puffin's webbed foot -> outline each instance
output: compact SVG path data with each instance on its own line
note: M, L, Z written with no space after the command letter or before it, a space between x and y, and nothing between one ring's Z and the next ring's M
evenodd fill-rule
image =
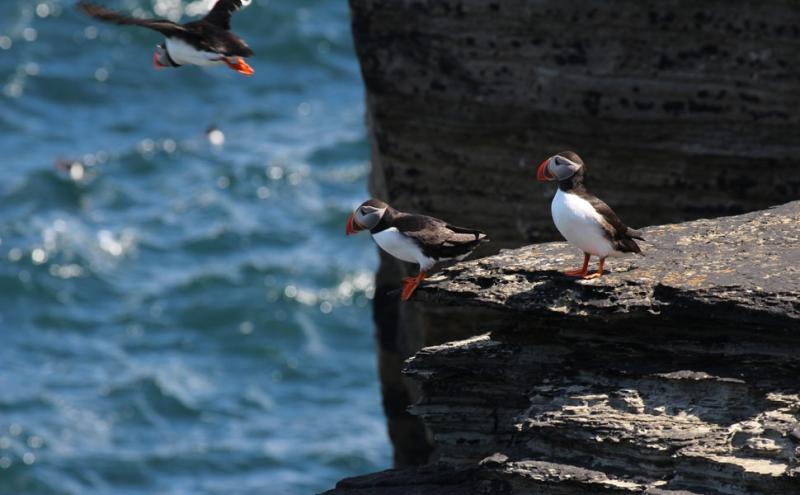
M410 299L416 289L419 285L424 279L426 274L425 271L420 271L416 277L408 277L403 280L404 284L401 296L401 300L406 301Z
M578 269L563 271L564 275L570 276L585 277L588 272L588 266L591 254L584 253L584 259L582 267Z
M231 69L235 70L243 75L250 76L254 74L254 69L245 62L243 58L238 57L233 61L228 58L223 58L223 60Z
M601 258L599 262L598 268L597 272L590 274L582 276L584 280L590 280L599 278L603 275L604 269L604 264L605 258Z

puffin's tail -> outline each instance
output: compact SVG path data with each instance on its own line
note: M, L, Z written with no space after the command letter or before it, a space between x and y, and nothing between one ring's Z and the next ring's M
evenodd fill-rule
M465 228L447 224L446 227L450 230L458 234L466 234L474 237L467 242L481 243L490 241L487 235L481 231L475 229Z
M625 234L630 238L628 242L636 246L636 250L631 251L640 256L646 256L641 250L637 243L632 239L645 240L643 234L641 230L631 229L629 226Z
M628 226L626 233L625 233L627 236L635 239L644 240L643 234L641 230L637 230L629 228Z

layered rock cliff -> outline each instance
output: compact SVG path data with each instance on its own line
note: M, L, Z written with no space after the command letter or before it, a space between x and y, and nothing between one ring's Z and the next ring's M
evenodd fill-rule
M666 0L655 4L633 0L614 0L590 4L576 0L350 0L354 38L367 92L367 115L372 153L371 193L402 209L435 215L454 223L484 229L494 240L478 253L479 257L506 247L557 239L549 214L550 188L535 184L534 167L544 158L561 149L575 149L587 163L591 187L634 227L751 211L800 197L800 139L800 64L796 64L800 30L800 10L793 1ZM383 256L377 279L375 308L384 403L397 465L416 465L430 461L433 447L423 426L405 412L418 393L400 374L402 362L422 347L473 335L473 324L426 326L411 305L399 305L396 290L407 268Z
M670 0L655 5L634 0L613 0L594 5L578 0L350 0L355 43L365 81L372 146L373 191L400 208L431 213L454 222L487 229L499 244L551 239L554 233L547 211L549 191L536 187L531 168L562 148L578 151L589 167L592 183L623 218L638 226L750 211L799 198L800 68L796 62L800 37L800 9L790 0L743 1L745 2Z
M800 201L772 209L739 216L646 228L645 257L633 256L609 261L611 272L594 281L576 280L558 272L581 262L579 251L561 242L529 246L452 267L418 291L415 306L425 326L463 324L479 336L423 349L407 362L406 372L420 387L420 401L411 409L432 431L439 464L386 472L341 482L333 494L545 493L550 494L800 494Z

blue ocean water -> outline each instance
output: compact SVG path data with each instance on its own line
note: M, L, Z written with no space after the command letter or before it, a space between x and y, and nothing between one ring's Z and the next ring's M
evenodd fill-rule
M153 70L151 60L158 33L93 22L74 11L72 0L7 0L0 3L0 455L0 494L308 494L331 487L341 477L385 468L391 463L376 375L370 304L376 255L367 237L344 238L344 221L351 208L366 197L367 158L362 87L350 35L347 2L330 0L258 1L234 17L234 27L253 47L255 76L248 79L224 67ZM209 8L211 0L96 0L119 10L174 16Z

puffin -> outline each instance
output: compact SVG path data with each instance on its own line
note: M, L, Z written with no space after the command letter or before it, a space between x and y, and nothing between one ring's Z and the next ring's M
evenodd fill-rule
M402 261L419 265L418 276L405 278L400 300L408 300L433 266L440 262L453 260L460 261L469 255L483 242L489 241L487 235L478 230L454 226L440 219L423 215L400 212L379 199L370 199L360 205L347 219L345 232L348 236L363 230L368 230L376 244L383 250L392 256Z
M617 256L627 253L642 253L635 239L644 240L642 233L627 226L605 202L588 192L584 184L586 169L583 161L574 151L563 151L543 161L537 169L537 181L558 181L558 188L551 204L551 213L556 228L567 241L581 249L585 255L582 268L565 271L564 275L593 279L602 277L605 259L610 256ZM599 258L598 270L591 274L587 273L591 255Z
M175 68L186 65L206 66L224 64L243 75L250 76L255 72L243 59L252 56L253 52L243 39L230 31L230 20L232 13L250 4L252 0L218 0L206 16L199 20L183 24L179 24L165 19L152 18L148 19L127 16L88 2L82 1L77 4L78 9L91 17L116 24L141 26L157 31L165 36L165 41L157 45L153 58L153 66L158 69L171 67Z

